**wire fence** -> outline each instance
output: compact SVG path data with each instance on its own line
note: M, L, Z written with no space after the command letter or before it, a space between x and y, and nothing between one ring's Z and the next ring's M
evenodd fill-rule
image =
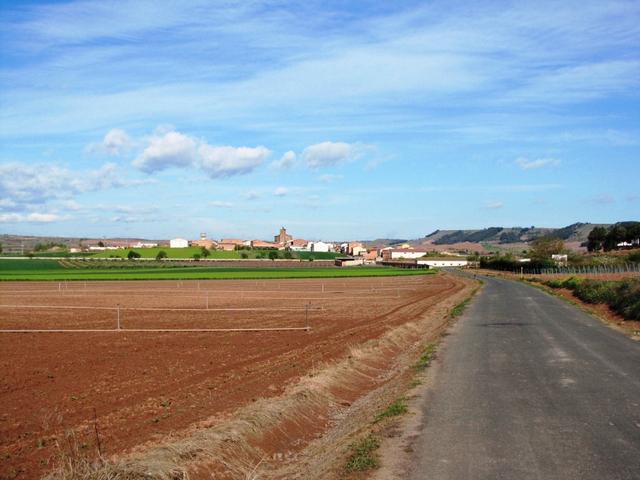
M515 270L512 272L516 274L539 275L590 275L594 276L603 275L638 273L640 274L640 263L624 263L626 264L607 265L573 266L561 266L552 268L530 269L523 267L519 270Z

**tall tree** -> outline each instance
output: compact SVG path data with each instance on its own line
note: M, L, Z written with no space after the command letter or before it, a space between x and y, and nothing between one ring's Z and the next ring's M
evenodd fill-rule
M595 226L591 231L588 236L587 249L591 252L596 252L601 250L607 235L607 229L600 226Z
M545 236L535 239L531 244L531 250L530 248L531 257L535 260L541 261L550 260L552 255L561 253L564 249L564 244L563 240L556 238Z

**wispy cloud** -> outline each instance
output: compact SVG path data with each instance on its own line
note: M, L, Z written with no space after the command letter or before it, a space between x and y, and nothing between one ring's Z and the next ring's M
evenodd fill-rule
M290 190L286 187L284 187L280 186L282 187L277 187L274 191L274 195L278 197L283 197L289 194L290 192Z
M504 207L504 203L500 201L493 201L485 203L485 208L488 209L492 210L501 209Z
M521 169L526 170L537 169L550 166L556 166L560 164L560 160L553 158L540 158L532 159L524 157L521 157L515 160L515 162Z
M38 213L34 212L32 213L24 214L12 213L4 214L0 213L0 222L9 223L47 223L56 222L64 219L60 216L55 214L45 213Z

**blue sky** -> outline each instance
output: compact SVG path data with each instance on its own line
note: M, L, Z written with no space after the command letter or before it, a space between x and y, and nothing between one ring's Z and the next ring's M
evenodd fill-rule
M85 236L195 237L203 230L213 237L269 238L283 224L297 237L332 240L385 237L416 238L436 230L496 226L563 226L577 221L604 222L639 219L640 192L640 2L492 2L273 2L147 1L89 2L1 2L0 12L0 233Z

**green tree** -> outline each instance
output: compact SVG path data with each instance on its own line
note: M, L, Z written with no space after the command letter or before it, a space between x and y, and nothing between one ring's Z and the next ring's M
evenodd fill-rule
M156 260L159 261L165 258L167 258L167 254L164 250L160 250L157 254L156 256Z
M532 242L530 251L532 259L539 261L551 260L551 255L561 253L564 249L564 244L563 240L556 238L545 236L536 239Z
M269 259L274 260L278 258L278 252L275 250L270 250L268 254Z
M193 258L195 261L199 261L201 258L201 254L197 253L195 253L194 255L193 253Z
M249 256L250 255L246 252L241 252L240 255L242 259L247 259Z
M607 231L605 227L597 226L592 229L588 236L587 247L588 251L592 252L596 252L602 250L605 240L607 236Z
M3 249L2 250L2 245L0 242L0 255L2 253Z
M141 257L141 254L133 250L129 250L127 257L130 261L131 260L137 259Z
M617 244L621 242L625 241L627 234L626 228L621 225L617 224L613 225L607 234L604 243L604 250L607 251L612 250L617 248Z
M292 251L286 250L283 255L285 259L292 259L293 257L293 256L291 252Z
M202 246L201 249L201 255L204 259L205 258L209 257L210 253L210 252L206 247Z

